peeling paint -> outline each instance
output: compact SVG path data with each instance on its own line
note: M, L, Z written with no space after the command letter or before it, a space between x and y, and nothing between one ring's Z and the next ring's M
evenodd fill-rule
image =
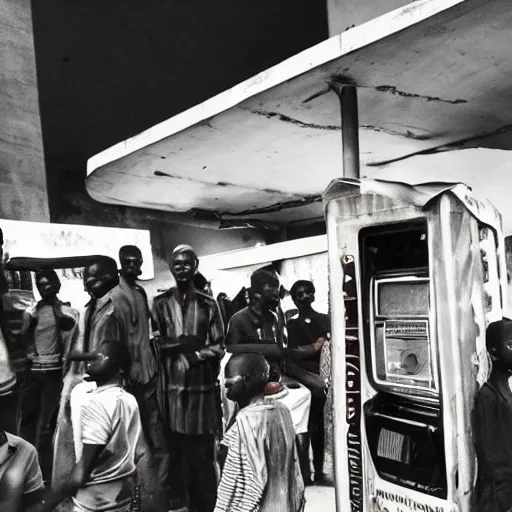
M452 104L462 104L467 103L467 100L461 99L449 100L431 96L423 95L401 91L394 86L384 85L375 87L376 90L380 92L387 92L396 95L404 97L416 98L421 99L428 101L435 101Z
M312 123L308 123L298 120L277 112L273 112L258 110L251 110L251 113L262 116L269 118L267 119L277 118L281 121L292 124L296 125L302 128L311 128L320 130L333 131L340 131L342 126L332 125L320 125Z

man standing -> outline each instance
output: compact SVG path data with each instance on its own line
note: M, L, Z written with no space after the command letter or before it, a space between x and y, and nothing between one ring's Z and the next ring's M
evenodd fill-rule
M84 285L92 300L87 304L84 321L84 351L89 352L95 349L97 345L106 339L125 341L128 333L127 320L123 315L122 309L116 306L113 289L119 284L119 278L117 264L114 259L104 256L84 270Z
M315 311L312 306L315 299L315 287L311 281L299 280L291 288L290 293L293 301L298 310L298 315L288 321L289 349L295 349L296 356L294 359L302 370L320 376L320 361L321 351L330 331L330 321L329 316ZM311 407L309 419L308 434L301 447L303 451L301 454L303 475L306 486L310 480L310 471L309 448L311 443L313 451L313 464L315 472L315 483L322 483L326 480L323 472L324 460L324 447L325 443L324 420L325 393L311 389L312 393Z
M135 246L123 246L119 252L121 267L119 285L112 290L112 298L115 306L125 321L127 329L127 342L130 355L130 368L126 380L126 389L136 397L141 417L143 431L145 439L150 449L150 454L157 472L161 492L168 488L168 455L157 398L156 378L157 370L157 361L155 352L150 340L150 315L147 296L143 288L137 284L137 279L140 275L143 261L142 254L139 248Z
M294 426L288 408L275 400L265 399L264 391L269 379L269 365L261 354L242 354L233 356L227 364L225 371L225 383L228 398L238 403L239 411L224 437L222 444L227 449L215 512L236 512L247 511L274 512L299 512L305 508L304 485L301 477L296 450Z
M118 311L115 310L111 295L113 288L117 286L119 282L118 270L116 261L108 257L101 257L84 269L84 286L91 298L86 307L80 342L79 352L91 352L104 340L112 339L125 341L127 331ZM90 383L83 382L83 369L81 364L73 363L73 371L66 376L59 409L56 442L54 446L54 457L52 486L59 486L67 478L75 463L75 454L74 443L78 442L76 433L73 429L73 411L71 405L74 396L79 395Z
M58 295L61 285L59 278L54 270L37 271L35 278L37 288L41 297L40 301L26 310L23 315L22 338L28 357L32 362L21 387L21 436L39 450L45 482L50 480L51 466L51 446L54 429L53 418L60 400L64 362L67 354L71 351L78 336L78 312L59 300Z
M184 506L186 499L183 495L183 489L188 495L188 509L199 512L213 512L216 499L215 437L221 426L220 400L217 380L220 366L220 360L224 354L222 346L224 335L223 324L217 304L211 296L195 288L194 279L199 261L193 249L185 244L174 248L169 265L177 285L154 299L153 314L161 344L161 363L158 396L163 419L169 433L170 464L171 508L176 509Z
M134 497L137 449L141 432L140 416L135 398L122 388L123 375L129 371L130 360L126 345L119 340L103 340L92 353L91 361L87 362L87 374L97 385L81 408L80 434L81 448L78 460L71 474L49 496L40 512L49 512L55 509L60 502L72 496L75 506L74 510L78 512L88 511L92 512L108 510L114 512L131 512Z
M261 353L270 364L270 381L274 383L274 388L281 391L275 394L273 398L288 406L290 410L297 435L307 433L311 396L310 391L304 386L286 376L281 377L285 366L285 357L287 345L286 328L284 315L280 307L280 294L279 281L273 273L261 268L254 272L251 277L250 302L248 306L233 315L229 323L226 341L226 348L228 352L237 353L254 352Z

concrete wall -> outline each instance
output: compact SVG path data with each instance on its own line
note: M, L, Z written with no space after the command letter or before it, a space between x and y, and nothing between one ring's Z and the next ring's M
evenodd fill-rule
M31 221L49 221L49 210L38 96L31 7L29 0L0 0L0 218Z
M329 31L329 35L333 36L342 32L351 27L359 25L393 10L409 4L413 0L327 0Z
M200 257L241 248L252 247L263 240L263 236L252 230L224 230L220 231L188 226L154 223L151 230L151 240L153 251L155 271L155 278L152 282L143 283L149 295L153 295L157 289L163 289L173 285L173 279L170 273L168 262L173 249L180 244L187 244L192 246ZM201 271L201 262L199 267Z

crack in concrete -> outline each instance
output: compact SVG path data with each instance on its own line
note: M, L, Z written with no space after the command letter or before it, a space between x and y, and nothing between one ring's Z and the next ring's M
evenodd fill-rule
M460 104L467 103L467 100L461 99L449 100L436 97L416 94L398 90L395 86L383 85L375 87L376 90L380 92L386 92L403 97L415 98L422 99L428 101L436 101L451 104Z
M313 94L307 98L302 101L303 104L309 103L313 100L318 98L328 93L332 90L331 86L330 85L325 88Z
M330 125L321 125L313 123L307 123L280 113L276 112L257 110L251 110L251 113L269 118L270 119L276 118L283 122L289 123L304 128L310 128L329 131L340 131L342 126ZM390 135L408 139L421 140L428 140L434 137L430 135L416 134L407 129L404 133L370 125L361 125L360 129L385 133Z
M410 130L406 130L405 132L400 132L371 125L361 125L359 129L362 129L384 133L390 135L408 139L423 141L432 139L435 136L424 134L416 134Z
M366 166L371 167L376 167L388 165L396 162L405 160L412 157L432 154L462 149L464 145L473 142L500 135L512 131L512 123L501 127L491 132L480 134L455 141L451 143L441 145L416 152L393 159L377 162L368 163Z
M269 119L277 118L281 121L288 123L293 124L302 128L310 128L328 131L340 131L342 126L330 125L320 125L313 123L307 123L276 112L257 110L252 109L251 112L252 114L263 116Z
M240 188L268 194L276 194L281 196L285 195L299 197L301 201L308 197L295 194L287 194L280 190L276 190L269 188L264 188L252 187L248 185L231 183L230 182L218 181L216 183L197 179L192 177L174 175L158 170L154 172L154 176L170 178L172 179L186 181L198 184L206 185L210 187L235 188Z

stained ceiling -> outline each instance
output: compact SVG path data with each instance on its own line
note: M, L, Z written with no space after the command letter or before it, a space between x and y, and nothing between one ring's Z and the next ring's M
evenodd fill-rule
M235 219L285 223L321 217L322 212L319 196L331 179L342 175L340 112L338 99L332 88L333 82L358 86L361 160L361 176L378 177L384 169L387 177L393 178L393 168L402 173L409 161L412 170L420 157L470 148L512 150L512 60L509 53L512 41L512 7L507 0L421 0L347 31L318 45L219 95L91 158L88 165L87 191L94 199L106 203L185 213L226 222ZM429 181L428 173L410 173L414 181ZM454 181L448 174L445 181Z

